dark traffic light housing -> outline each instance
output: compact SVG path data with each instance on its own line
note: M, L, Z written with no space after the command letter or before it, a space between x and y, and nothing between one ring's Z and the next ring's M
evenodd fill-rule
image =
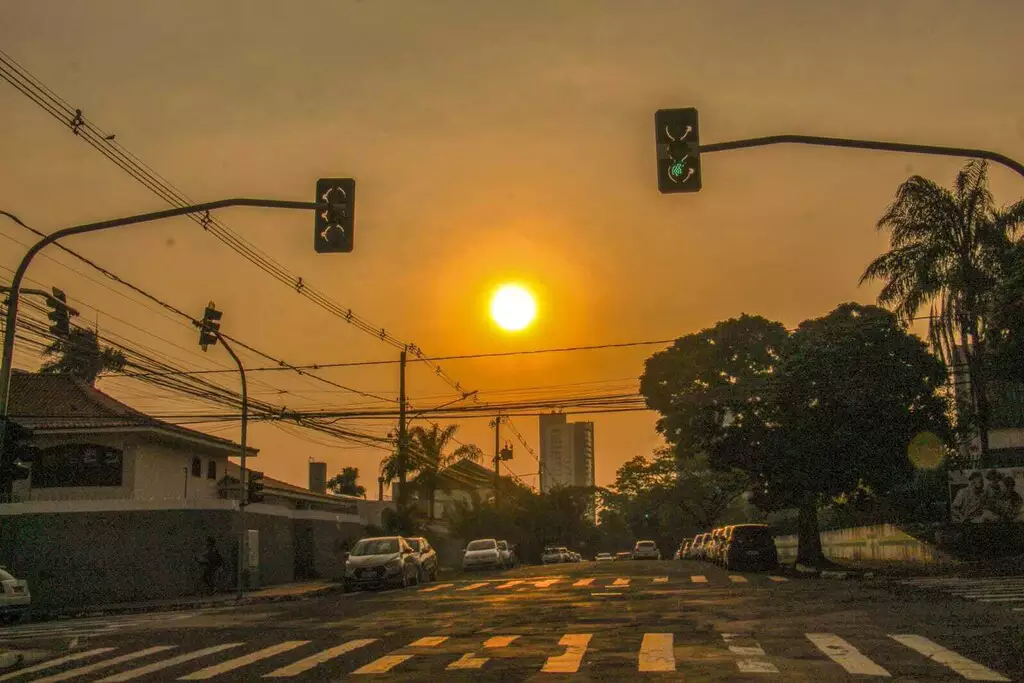
M698 113L695 108L657 110L655 114L655 125L658 172L658 188L661 193L699 192L702 186L700 159Z
M319 203L325 202L329 204L328 208L315 211L314 248L317 253L348 253L354 250L355 180L351 178L327 179L317 180L315 201Z
M18 424L9 418L0 418L0 424L3 430L2 453L0 453L0 478L4 481L15 481L28 478L30 474L30 465L35 460L38 449L30 443L32 436L31 430Z
M264 501L264 493L263 495L264 486L263 482L264 474L262 471L248 470L248 482L246 498L247 503L257 503Z
M220 320L223 314L215 309L215 304L211 301L206 308L204 314L200 327L199 344L204 352L208 347L217 343L220 326Z
M65 292L53 286L51 297L47 297L47 303L52 310L48 313L48 317L52 324L49 330L52 335L59 338L66 339L70 333L70 316L71 312L67 304L67 298Z

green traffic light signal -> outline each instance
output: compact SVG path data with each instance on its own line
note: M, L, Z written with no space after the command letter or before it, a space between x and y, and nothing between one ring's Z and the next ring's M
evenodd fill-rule
M658 110L655 115L655 128L658 163L658 181L659 191L664 193L696 192L701 189L700 155L698 121L698 114L695 108Z

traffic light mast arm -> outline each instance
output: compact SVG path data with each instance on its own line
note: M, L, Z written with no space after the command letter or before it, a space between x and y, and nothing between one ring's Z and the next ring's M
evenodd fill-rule
M328 202L306 202L248 198L233 198L104 221L65 228L43 237L26 252L12 278L10 288L10 299L7 306L2 353L0 360L0 418L8 414L8 403L20 290L26 271L35 255L45 247L66 237L196 213L237 206L306 210L321 210L331 208Z
M49 302L55 301L52 293L45 290L22 288L20 290L19 295L29 295L38 296L44 298ZM81 314L72 307L64 305L62 306L67 309L69 314L73 316L77 316ZM12 291L12 287L7 286L0 287L0 292L8 293Z
M778 144L803 144L810 145L912 153L932 155L983 159L1006 166L1024 177L1024 165L1004 155L987 150L867 140L800 135L785 134L755 138L700 145L699 149L701 154L722 151L729 151Z

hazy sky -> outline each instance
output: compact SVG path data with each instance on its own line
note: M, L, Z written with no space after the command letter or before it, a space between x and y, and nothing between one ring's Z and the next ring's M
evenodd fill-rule
M653 112L658 108L698 106L703 143L777 133L806 133L988 148L1024 160L1024 57L1019 46L1024 4L1005 1L762 2L395 0L273 2L0 0L0 48L196 201L252 195L310 201L319 176L355 176L358 181L356 252L349 255L315 255L308 214L237 209L220 213L227 225L343 305L435 356L676 337L748 311L794 325L849 300L872 302L876 289L856 286L864 265L888 243L873 227L902 179L917 172L949 184L961 162L894 154L785 146L705 156L701 194L662 196L656 190ZM211 298L224 313L223 330L293 364L395 358L398 351L356 331L258 270L186 219L71 239L67 244L197 317ZM7 84L0 81L0 206L42 230L164 207L160 201ZM195 369L229 365L224 349L198 350L195 330L165 317L52 248L28 272L32 281L59 286L100 330ZM491 401L574 391L619 393L634 386L650 348L445 363L450 374ZM330 474L355 464L372 494L381 451L354 447L291 427L254 425L250 439L266 474L304 485L308 458L327 460ZM598 484L609 484L622 461L659 445L651 413L595 416ZM366 400L288 373L263 373L251 389L258 398L291 408L336 407ZM540 295L538 324L512 337L489 323L485 302L496 284L520 280ZM190 410L196 405L126 379L103 379L98 386L144 411ZM321 371L323 377L394 397L398 370L385 367ZM448 387L420 366L410 369L410 396L417 407L433 406L454 397ZM0 266L13 269L27 235L9 222L0 223ZM1001 168L991 172L997 202L1021 197L1023 179ZM458 438L492 449L485 419L464 422ZM519 447L510 468L521 475L537 472L537 463ZM533 448L539 448L535 417L515 420ZM34 367L38 357L26 350L17 354L20 367ZM217 425L214 433L237 439L237 425ZM391 424L353 425L384 434Z

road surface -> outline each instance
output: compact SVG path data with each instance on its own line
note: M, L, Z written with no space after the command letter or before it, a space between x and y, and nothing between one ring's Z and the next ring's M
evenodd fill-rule
M514 571L466 576L399 591L328 595L297 602L33 623L0 629L0 647L41 652L33 662L0 671L0 682L230 681L285 679L296 681L371 680L394 681L541 681L567 679L589 681L744 681L752 679L807 683L876 679L903 681L1023 681L1021 638L1024 614L1003 602L984 603L926 587L883 581L833 581L730 572L700 562L624 562L525 567Z

